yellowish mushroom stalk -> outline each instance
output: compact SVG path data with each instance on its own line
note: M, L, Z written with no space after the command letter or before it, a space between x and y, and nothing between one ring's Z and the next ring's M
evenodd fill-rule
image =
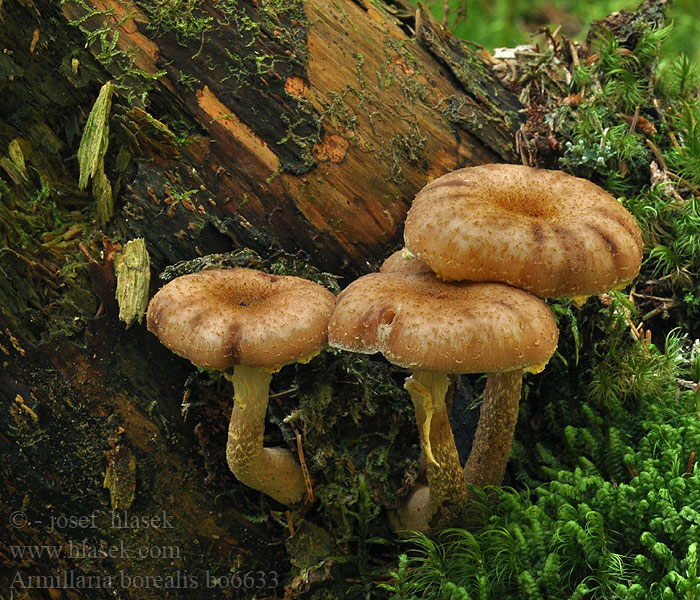
M233 375L225 375L234 385L234 404L229 425L226 455L229 467L233 473L243 484L265 493L281 503L288 504L298 502L303 498L306 488L302 471L293 454L286 448L264 448L263 442L270 382L273 375L266 369L237 365L234 369Z
M470 454L464 468L464 476L467 483L483 488L487 486L501 484L510 454L512 441L518 416L522 382L522 369L511 371L488 374L483 403L481 407L479 422Z
M416 413L422 410L424 416L422 425L419 428L420 443L428 464L434 464L439 468L440 466L433 456L430 438L430 427L434 410L432 397L428 389L423 385L414 377L410 377L405 380L404 386L412 399Z
M427 478L432 502L446 513L450 513L454 510L460 510L467 500L467 490L464 482L462 469L452 433L445 401L449 380L447 374L433 371L414 370L411 377L407 379L405 386L414 404L421 443L426 459ZM444 514L440 517L448 521L456 515Z

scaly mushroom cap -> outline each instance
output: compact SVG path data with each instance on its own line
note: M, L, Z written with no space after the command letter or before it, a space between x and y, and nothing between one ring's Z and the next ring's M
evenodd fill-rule
M542 365L547 362L556 348L558 336L555 320L548 306L538 298L522 290L498 283L447 283L430 274L410 275L399 273L374 273L362 277L349 285L340 295L329 323L329 346L361 353L381 352L393 364L414 369L454 373L500 372Z
M567 297L588 296L621 287L632 281L639 271L642 257L642 242L640 230L635 220L615 198L591 182L557 171L542 170L518 165L494 164L456 170L433 181L420 191L408 213L405 226L405 245L415 256L425 261L444 280L500 281L527 290L541 297Z
M177 354L188 359L198 366L220 370L239 364L275 370L287 364L307 360L327 345L327 323L335 302L335 296L320 285L298 277L269 275L252 269L237 268L207 270L179 277L166 284L151 300L147 313L147 328L156 335L164 345Z
M393 253L383 262L379 270L380 273L385 273L398 272L408 274L414 274L433 273L429 266L423 261L413 256L404 248Z

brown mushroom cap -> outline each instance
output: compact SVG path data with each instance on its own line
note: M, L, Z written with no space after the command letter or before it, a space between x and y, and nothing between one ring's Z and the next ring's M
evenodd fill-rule
M200 366L220 370L239 364L274 370L284 365L308 359L327 344L327 323L335 302L333 294L318 284L297 277L269 275L249 268L207 270L179 277L166 284L151 300L147 313L148 329L156 335L167 348Z
M362 277L349 285L340 295L329 323L329 346L362 353L382 352L390 362L407 368L454 373L498 372L526 368L546 363L556 348L558 336L555 320L548 306L536 297L522 290L498 283L444 282L429 274L411 275L400 273L374 273Z
M615 198L591 182L557 171L542 170L518 165L494 164L460 169L432 181L420 191L407 215L405 230L405 246L445 280L500 281L529 291L541 297L565 297L586 296L621 287L632 281L639 271L642 257L641 233L635 220Z
M382 263L379 272L383 273L398 272L408 274L420 274L433 272L425 262L413 256L404 248L393 253Z

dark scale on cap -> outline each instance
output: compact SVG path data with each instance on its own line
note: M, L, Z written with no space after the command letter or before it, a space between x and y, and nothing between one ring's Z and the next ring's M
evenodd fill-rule
M619 225L624 230L628 233L630 241L639 245L640 252L642 248L642 242L641 237L639 237L637 224L632 215L626 212L623 213L619 211L614 212L610 210L605 206L601 205L596 207L596 212L603 217L603 220L613 221Z
M588 224L588 228L593 231L601 237L604 241L613 257L619 253L617 245L611 236L602 231L601 228L594 224Z
M545 239L543 234L542 227L539 223L535 222L532 225L533 237L537 245L541 246L544 242Z
M237 323L232 323L229 328L224 338L223 353L228 359L232 365L239 364L242 358L241 353L241 326Z

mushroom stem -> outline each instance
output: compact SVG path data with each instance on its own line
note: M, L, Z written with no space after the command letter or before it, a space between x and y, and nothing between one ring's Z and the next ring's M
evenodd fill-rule
M406 379L405 387L408 391L414 404L422 447L426 457L427 475L430 492L430 501L439 520L448 522L462 510L467 500L467 490L445 403L445 397L449 384L448 376L444 373L415 370L410 378Z
M290 451L285 448L263 448L263 440L268 402L269 386L272 375L267 370L243 365L236 365L232 376L226 376L234 385L234 404L230 420L226 453L228 465L236 477L247 486L267 494L281 503L289 504L301 501L306 489L301 468Z
M499 373L488 373L480 417L471 452L464 468L464 477L467 483L483 488L489 485L501 485L510 454L513 435L517 421L522 382L522 369Z

